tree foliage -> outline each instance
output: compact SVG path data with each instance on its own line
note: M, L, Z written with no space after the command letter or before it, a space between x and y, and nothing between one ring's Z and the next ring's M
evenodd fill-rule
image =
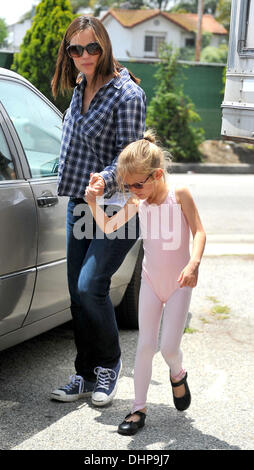
M8 35L8 32L5 20L2 18L0 18L0 46L2 46L4 42Z
M90 0L70 0L71 5L73 13L77 13L80 7L81 8L86 8L90 6Z
M175 4L171 9L171 11L178 12L180 12L197 13L198 7L198 0L179 0L174 2ZM218 1L219 0L204 0L204 13L208 13L213 14L215 13Z
M147 112L147 125L156 131L163 146L169 150L174 156L174 160L179 162L200 161L201 157L198 147L204 138L204 131L200 128L194 126L200 119L199 115L195 111L193 103L183 94L183 86L179 84L180 66L178 62L178 51L174 51L171 45L163 44L160 51L160 63L156 75L158 86L154 96L151 100Z
M231 0L218 0L218 2L216 12L216 20L224 25L225 28L229 31L230 24L231 4L232 3Z
M227 62L228 50L228 46L225 44L221 44L217 47L212 46L208 46L203 49L202 49L200 58L201 62L214 63L225 63Z
M12 68L30 81L46 96L52 101L54 101L51 92L51 80L53 76L55 68L58 50L66 29L74 17L69 0L42 0L36 8L36 12L32 23L32 27L27 31L20 48L20 52L15 54ZM60 109L65 108L65 104L62 98L55 103Z

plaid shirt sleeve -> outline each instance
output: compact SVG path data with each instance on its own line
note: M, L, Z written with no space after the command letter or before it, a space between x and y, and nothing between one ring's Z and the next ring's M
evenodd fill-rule
M145 94L140 94L122 101L118 107L116 119L116 155L111 164L105 168L100 174L104 178L105 186L104 196L109 197L116 192L117 188L116 177L116 169L118 156L123 149L131 142L141 139L144 134L145 127L146 105Z

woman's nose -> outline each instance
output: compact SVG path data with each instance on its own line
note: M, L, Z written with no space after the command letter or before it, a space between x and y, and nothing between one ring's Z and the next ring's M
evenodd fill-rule
M84 49L83 52L82 57L88 57L89 55L86 49Z

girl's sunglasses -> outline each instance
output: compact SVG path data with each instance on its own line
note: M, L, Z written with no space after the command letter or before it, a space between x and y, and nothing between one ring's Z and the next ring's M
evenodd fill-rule
M78 58L82 56L84 52L85 49L89 55L97 55L101 53L102 51L101 47L98 42L91 42L85 46L79 45L69 45L66 50L67 50L68 55L72 58Z
M144 185L153 174L153 171L152 174L151 172L143 182L139 182L132 184L127 184L127 186L130 190L132 188L139 189L143 189Z

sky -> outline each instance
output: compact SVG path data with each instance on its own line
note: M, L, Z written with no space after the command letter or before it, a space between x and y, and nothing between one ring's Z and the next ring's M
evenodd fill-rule
M7 26L8 25L12 24L18 21L24 14L30 10L31 10L32 6L37 4L40 2L37 0L0 0L0 18L4 18L6 22Z

